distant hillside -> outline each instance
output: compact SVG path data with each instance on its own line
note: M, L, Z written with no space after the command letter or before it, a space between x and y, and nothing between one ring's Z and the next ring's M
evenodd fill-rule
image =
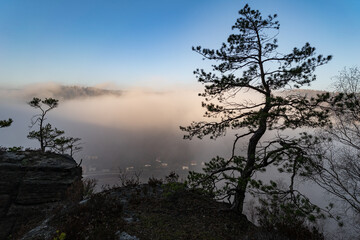
M111 90L101 89L93 87L71 86L58 86L60 87L56 89L52 89L49 91L53 98L63 100L68 100L81 98L94 97L106 95L113 95L120 96L123 92L119 90Z
M103 96L107 95L118 96L122 95L123 91L119 90L110 90L99 88L94 87L78 86L67 86L54 83L44 83L40 84L29 85L21 88L13 89L0 88L0 97L7 99L19 99L28 101L34 97L45 98L53 98L57 99L61 101L77 99L94 97Z
M315 97L319 94L323 94L327 92L327 91L316 90L306 89L292 89L294 90L278 91L277 90L276 94L282 96L295 94L304 95L308 97L308 98Z

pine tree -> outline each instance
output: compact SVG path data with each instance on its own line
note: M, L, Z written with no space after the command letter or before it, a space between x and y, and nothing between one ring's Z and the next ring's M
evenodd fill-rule
M206 100L201 104L206 110L204 116L214 120L208 121L193 122L189 127L179 127L188 133L183 138L190 139L196 136L200 138L206 136L215 139L226 134L227 130L236 131L231 157L227 159L217 157L207 163L203 173L191 172L189 178L190 185L199 186L221 199L229 198L233 209L242 214L245 194L250 188L270 192L275 192L276 186L275 181L265 186L261 181L254 178L255 172L264 171L271 165L278 166L280 171L289 172L291 176L290 197L296 199L296 193L293 187L294 176L298 175L306 162L311 160L307 154L306 148L310 147L309 135L304 134L298 138L290 138L281 134L284 129L296 129L302 127L320 127L328 124L328 113L317 108L327 95L311 100L296 94L289 94L285 96L277 94L279 90L298 88L308 85L316 79L315 69L331 60L331 56L315 55L315 48L306 43L302 48L294 48L290 54L282 54L277 52L278 42L276 38L280 26L276 14L263 18L260 12L246 5L239 12L240 16L232 28L236 33L230 35L225 43L217 50L199 47L193 47L194 51L202 55L204 59L212 60L216 62L213 66L213 71L208 72L202 69L197 69L194 73L200 83L204 84L205 88L204 92L199 94ZM245 91L260 96L261 101L257 102L247 101L240 101L238 96ZM244 155L238 153L239 143L247 142L247 151ZM274 139L264 140L264 134L268 131L273 131ZM219 187L219 182L223 183L223 187Z

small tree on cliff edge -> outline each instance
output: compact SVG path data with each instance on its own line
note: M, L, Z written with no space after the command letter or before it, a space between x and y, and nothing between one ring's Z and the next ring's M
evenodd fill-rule
M50 148L54 147L54 140L65 132L57 129L58 128L53 129L50 123L45 125L46 115L49 111L57 107L58 105L58 100L51 98L45 98L45 100L41 100L40 98L36 98L34 97L28 104L32 107L40 110L40 114L34 116L31 121L31 127L37 124L40 126L38 131L30 131L27 137L30 139L37 139L40 143L41 152L45 152L46 148Z
M199 81L205 85L205 91L199 95L206 99L202 104L206 109L204 117L215 118L214 121L193 122L189 127L179 127L184 131L189 132L183 137L189 139L195 136L202 138L207 135L214 139L225 134L227 129L240 130L235 136L231 158L227 159L217 157L207 163L203 173L191 172L189 178L190 185L199 186L222 199L231 199L232 207L235 211L242 213L246 192L250 189L266 191L273 194L277 193L288 194L293 202L305 202L294 188L294 177L303 173L302 169L311 159L307 154L306 148L311 147L311 142L308 135L302 135L298 138L291 138L281 135L281 131L288 128L293 129L301 127L318 127L328 124L328 113L317 108L323 99L319 98L309 100L304 96L294 94L285 96L275 96L274 91L283 90L287 88L298 88L304 85L308 85L317 78L313 73L317 67L326 63L330 60L331 56L324 57L321 55L315 56L315 50L308 42L301 48L294 48L290 54L281 54L276 51L278 46L276 37L280 26L276 18L277 14L263 18L258 10L252 10L247 4L239 13L240 15L232 29L239 32L235 34L231 34L219 50L208 49L200 47L193 47L194 51L202 55L205 59L214 60L218 63L213 66L213 72L207 72L202 69L197 69L194 73ZM279 170L287 172L291 175L289 190L285 191L276 189L276 183L271 181L269 185L264 185L262 181L254 179L254 174L259 171L264 171L271 165L278 166ZM239 94L243 91L251 91L261 96L261 102L239 101ZM247 141L247 152L243 155L239 154L239 142ZM264 135L267 130L277 131L274 138L265 140ZM216 183L220 182L224 183L221 188ZM243 74L237 75L240 70Z
M82 149L80 141L80 138L67 137L63 136L64 131L53 128L49 122L45 126L46 115L47 113L58 106L58 100L51 98L45 98L45 101L35 97L28 104L32 107L40 110L40 113L34 116L31 121L31 127L37 124L39 127L39 131L33 131L29 132L27 138L32 139L37 139L40 143L41 151L45 152L47 148L57 153L62 154L68 153L72 157L77 152L81 151Z

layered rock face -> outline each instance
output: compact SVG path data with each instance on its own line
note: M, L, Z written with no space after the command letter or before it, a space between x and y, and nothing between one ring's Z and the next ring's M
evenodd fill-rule
M0 239L6 239L9 234L14 233L20 229L22 225L27 224L36 218L40 218L45 215L46 211L52 208L58 203L66 199L69 187L81 180L82 170L71 157L52 153L47 153L43 154L36 151L23 151L19 152L0 152Z

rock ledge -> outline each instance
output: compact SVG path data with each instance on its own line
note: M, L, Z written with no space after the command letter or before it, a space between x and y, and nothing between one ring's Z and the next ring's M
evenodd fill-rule
M69 156L52 153L47 153L43 154L37 151L30 151L8 152L3 152L0 152L0 239L5 239L10 234L20 230L22 225L26 224L45 215L46 212L56 206L57 203L65 200L68 189L72 184L81 180L82 170L76 163L74 159Z

